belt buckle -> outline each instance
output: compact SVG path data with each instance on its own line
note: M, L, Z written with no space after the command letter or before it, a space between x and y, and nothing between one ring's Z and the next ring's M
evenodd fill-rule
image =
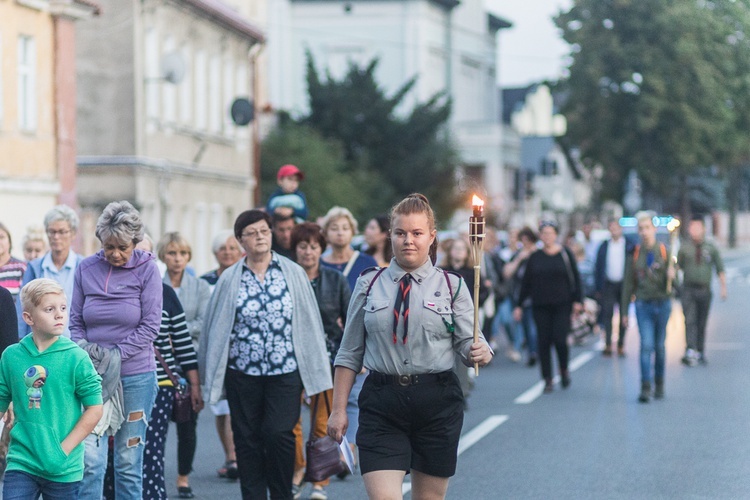
M403 386L405 387L410 385L411 383L411 377L408 375L400 375L397 380L398 385Z

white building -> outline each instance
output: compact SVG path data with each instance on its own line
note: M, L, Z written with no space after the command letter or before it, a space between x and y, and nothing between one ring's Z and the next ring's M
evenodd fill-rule
M417 83L404 104L410 109L417 102L424 102L443 91L453 100L450 127L463 159L465 174L475 182L465 188L486 190L492 210L503 210L509 179L503 170L502 139L496 83L496 38L498 30L509 27L509 23L491 14L484 8L482 0L282 0L269 0L268 50L269 58L270 101L274 108L287 110L294 114L302 114L308 111L305 50L310 50L321 74L328 69L333 77L340 78L347 72L350 61L364 66L377 56L380 61L376 75L377 80L390 95L412 78L417 77Z
M231 227L237 214L258 202L253 195L257 182L257 119L248 126L237 126L230 114L230 107L238 97L255 101L262 88L261 64L257 56L265 35L245 16L256 15L265 23L265 1L235 2L232 6L216 0L103 0L103 14L79 32L78 55L78 194L83 213L84 252L89 253L98 248L93 238L93 226L104 205L113 200L127 199L140 209L149 231L156 241L166 231L181 231L193 247L193 267L202 272L216 266L209 247L213 233Z

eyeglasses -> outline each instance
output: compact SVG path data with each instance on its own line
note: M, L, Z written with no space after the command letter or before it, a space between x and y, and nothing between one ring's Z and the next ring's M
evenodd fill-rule
M57 236L66 236L71 233L71 230L47 230L46 232L49 237L51 238Z
M241 233L241 237L254 238L258 236L258 235L265 236L263 237L268 236L271 232L271 230L267 228L259 230L252 230L247 232Z

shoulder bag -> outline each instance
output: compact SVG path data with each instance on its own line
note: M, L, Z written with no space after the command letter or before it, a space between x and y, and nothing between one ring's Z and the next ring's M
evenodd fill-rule
M180 380L173 373L157 348L153 350L162 367L171 381L175 388L173 406L171 420L176 423L184 423L190 421L193 417L192 404L192 400L188 385L185 383L184 379Z
M307 464L304 479L305 482L319 482L345 471L346 465L340 460L340 452L338 443L328 435L321 437L314 437L312 426L306 446L306 458ZM320 395L316 398L311 415L317 415L317 406L320 399ZM328 394L324 390L323 394L328 412L330 414L330 405L328 399Z

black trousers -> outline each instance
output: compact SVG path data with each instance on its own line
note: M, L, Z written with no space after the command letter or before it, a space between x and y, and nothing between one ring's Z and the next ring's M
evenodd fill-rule
M685 319L687 348L703 353L705 348L705 334L708 316L712 300L712 292L709 286L704 287L685 285L681 292L681 301Z
M294 469L295 439L293 430L300 416L300 396L303 386L298 372L275 376L251 376L227 368L225 383L227 399L232 417L231 421L237 458L243 500L266 500L268 490L272 499L292 499L291 489Z
M537 329L539 355L542 377L546 379L552 379L551 354L551 348L553 345L557 353L560 372L567 372L568 368L569 351L567 341L567 337L570 330L570 326L572 307L571 303L532 306L532 310Z
M600 321L603 325L605 330L605 342L607 347L611 346L613 333L612 321L614 314L614 309L615 305L620 303L622 291L622 282L617 282L605 281L603 291L602 289L600 300L601 312ZM622 321L627 312L620 311L620 321L618 325L618 339L617 343L618 347L623 347L626 328L623 327Z
M198 414L192 412L192 418L187 422L176 424L178 441L177 445L178 467L178 475L189 475L193 469L193 463L196 451L197 441L197 422Z

